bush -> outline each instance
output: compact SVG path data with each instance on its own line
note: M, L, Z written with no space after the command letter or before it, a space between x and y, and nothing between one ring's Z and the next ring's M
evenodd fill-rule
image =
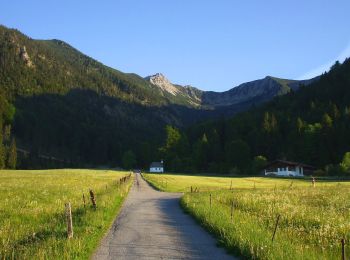
M326 170L327 175L332 176L340 176L345 175L345 172L342 166L340 165L334 165L330 164L325 167L325 172Z
M312 173L314 174L312 175L317 176L326 176L327 174L328 173L324 170L322 169L318 169Z
M344 155L342 162L340 163L340 167L343 172L344 175L350 175L350 152L346 152Z

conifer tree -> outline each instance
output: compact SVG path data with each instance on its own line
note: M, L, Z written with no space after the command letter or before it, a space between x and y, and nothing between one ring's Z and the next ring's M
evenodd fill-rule
M17 160L17 151L15 138L13 138L10 145L8 153L7 167L11 169L15 169L16 168Z
M135 155L133 151L129 150L125 152L122 158L123 167L128 170L129 170L136 166L136 162L137 163Z
M5 148L3 144L3 130L2 132L3 127L2 118L0 118L0 169L6 168L5 167Z
M333 124L333 120L332 119L328 114L329 113L325 113L323 116L322 121L323 126L326 128L331 128Z
M297 128L299 133L301 133L303 128L304 128L304 124L303 120L299 117L297 119Z

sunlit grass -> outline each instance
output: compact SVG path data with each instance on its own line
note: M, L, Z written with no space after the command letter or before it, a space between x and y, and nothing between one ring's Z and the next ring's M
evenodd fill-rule
M162 174L143 174L151 184L153 184L159 189L174 192L190 192L191 188L193 189L197 188L201 191L219 190L226 189L234 189L238 188L242 189L261 188L274 188L275 186L280 188L285 187L312 187L311 180L299 179L272 178L258 177L223 177L182 175ZM336 182L318 181L316 185L322 187L327 186L334 186Z
M121 186L117 185L119 179L130 173L104 170L52 170L30 171L19 171L1 170L0 175L0 192L1 196L0 211L0 258L33 259L69 259L76 258L85 259L89 257L112 222L120 207L122 202L130 187L131 181ZM71 202L73 214L74 239L66 240L66 227L64 211L65 202ZM88 192L90 188L96 193L97 209L92 209ZM83 192L86 200L86 206L84 209L83 198Z
M350 182L316 182L316 187L312 187L310 180L265 178L232 178L145 174L146 179L162 190L186 192L181 202L184 209L196 218L203 226L216 235L218 239L228 250L252 259L341 259L341 248L340 239L345 238L350 241ZM271 241L278 214L281 216L274 242ZM189 193L191 185L193 190L197 187L198 193ZM233 204L233 216L231 221L231 208ZM212 198L212 204L210 208L210 193ZM232 180L232 191L230 189Z

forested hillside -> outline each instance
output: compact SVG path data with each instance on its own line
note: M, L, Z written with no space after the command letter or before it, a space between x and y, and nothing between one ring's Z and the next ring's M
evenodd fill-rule
M116 70L107 67L93 59L83 54L66 43L59 40L34 40L15 30L0 26L0 80L1 88L12 96L18 95L22 95L30 96L34 94L50 93L53 94L65 94L74 89L88 89L107 96L116 97L120 99L145 104L149 103L154 104L160 104L165 102L161 97L159 91L140 77L135 74L126 74Z
M60 40L34 40L15 30L0 26L0 133L0 168L6 167L11 168L18 166L22 168L93 166L99 165L133 167L147 167L150 161L165 159L167 170L179 171L230 172L242 174L255 173L265 161L280 158L300 161L321 167L331 164L337 165L349 147L349 138L346 134L349 130L349 60L342 65L336 63L330 72L310 81L296 81L267 77L263 79L245 83L226 92L204 92L189 86L174 85L160 73L146 78L112 69L87 56ZM335 166L326 168L328 172L340 170ZM16 146L21 153L17 164ZM236 112L250 110L233 117ZM273 101L259 106L277 96Z
M61 40L34 40L15 30L0 26L0 86L2 102L1 106L4 141L4 154L1 159L6 163L12 142L19 147L19 151L27 151L25 158L21 158L20 167L32 168L45 167L58 167L55 162L42 161L35 159L40 155L54 158L68 166L122 165L123 153L132 154L141 165L147 164L154 158L166 124L182 126L201 117L203 113L197 109L191 109L190 104L186 105L186 100L170 99L164 96L158 88L136 74L127 74L105 66L97 61L83 54Z
M183 128L200 120L231 115L279 95L281 90L292 88L289 83L298 84L298 82L275 79L256 81L254 91L240 87L237 91L223 92L221 97L221 93L207 93L191 87L174 85L162 77L153 80L145 79L135 74L129 74L110 68L83 54L65 42L58 40L34 40L18 31L0 25L0 59L1 129L0 168L5 167L38 168L42 167L83 166L105 165L110 166L146 167L149 162L161 158L158 148L165 138L164 127L168 125ZM20 152L19 164L16 157L16 146ZM215 101L211 101L211 95L215 95ZM206 104L201 98L201 94L205 99ZM221 105L220 100L226 101ZM262 87L258 87L261 81Z
M16 140L11 134L11 124L13 120L15 113L15 107L8 101L4 92L0 88L0 169L4 168L8 168L12 169L16 167L17 159Z
M350 168L350 154L346 154L350 149L350 58L342 64L336 62L329 72L322 75L319 80L307 87L303 87L297 92L293 92L276 98L262 106L239 114L230 119L224 119L198 124L191 127L184 131L168 126L167 131L167 138L165 144L160 148L167 163L167 169L175 171L191 171L232 173L241 174L256 174L267 160L285 159L303 162L323 169L317 174L345 174Z

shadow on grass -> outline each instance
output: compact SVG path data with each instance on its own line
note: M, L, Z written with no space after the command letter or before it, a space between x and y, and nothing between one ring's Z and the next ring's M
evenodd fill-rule
M233 257L242 256L240 249L235 247L236 248L228 247L227 244L220 237L217 231L212 228L205 222L192 213L190 209L186 207L182 201L182 195L181 198L164 198L160 199L160 209L164 214L164 218L163 222L165 225L173 227L178 232L178 236L180 237L183 244L186 245L185 251L191 252L192 256L197 259L200 259L204 256L203 253L210 254L210 250L202 253L203 248L199 249L198 245L192 242L197 238L200 238L204 234L201 232L208 232L210 236L214 238L216 242L216 246L224 249L229 255ZM164 192L158 188L145 178L142 176L143 180L144 180L154 189L158 191ZM186 214L193 221L200 226L199 230L196 226L191 225L191 221L188 221Z
M225 240L221 238L220 233L219 231L207 222L196 215L190 208L185 205L187 204L183 201L182 197L179 202L181 208L184 213L184 214L188 215L200 226L205 230L213 237L215 238L218 247L221 247L225 249L227 253L240 259L242 258L245 259L244 256L247 253L243 251L237 246L229 246Z
M56 238L54 239L62 240L67 238L67 233L64 229L65 225L63 224L66 220L65 214L61 213L58 213L48 217L46 221L48 222L52 219L57 219L62 224L58 226L52 226L34 233L28 235L23 238L16 241L12 244L11 249L15 250L19 250L21 248L30 246L36 244L42 243L51 238ZM94 211L93 207L87 207L86 209L82 208L78 208L72 212L73 217L74 215L73 222L73 226L78 228L85 225L86 221L84 217L87 211Z
M149 181L145 178L144 177L142 174L140 175L143 180L155 190L161 192L166 192L155 185L151 182Z

